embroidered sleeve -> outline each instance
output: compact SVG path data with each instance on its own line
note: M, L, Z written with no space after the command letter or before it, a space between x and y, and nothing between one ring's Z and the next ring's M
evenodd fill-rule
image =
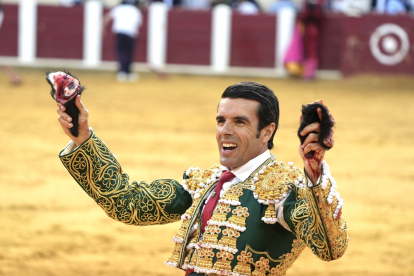
M178 221L182 215L191 204L191 197L182 187L177 181L170 179L162 179L156 180L149 184L145 182L135 182L129 183L129 176L123 172L121 167L115 157L98 137L93 132L91 137L75 150L67 154L60 154L60 158L63 164L72 176L90 197L104 210L107 215L115 220L128 224L135 225L150 225L163 224Z
M323 167L323 175L320 182L314 186L303 185L301 186L295 185L292 191L287 199L283 210L284 214L284 218L294 234L308 245L316 256L325 261L335 260L341 257L345 252L347 248L349 240L347 232L347 224L344 218L341 217L343 202L336 190L336 182L329 172L329 168L324 160Z

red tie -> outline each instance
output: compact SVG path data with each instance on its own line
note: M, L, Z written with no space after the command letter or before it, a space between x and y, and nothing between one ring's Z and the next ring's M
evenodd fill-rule
M234 179L235 175L229 171L224 171L226 172L223 172L218 182L218 183L203 210L202 217L202 225L201 232L204 233L207 223L211 218L213 214L213 212L217 204L220 197L220 193L222 189L224 183L230 181L233 177ZM185 276L187 276L194 272L194 270L192 269L187 269L186 272Z
M223 172L219 180L217 185L213 191L213 192L207 203L204 208L202 215L202 225L201 232L204 233L207 223L211 218L213 214L213 212L217 204L220 197L220 193L222 189L224 183L230 181L233 177L234 179L235 175L229 171L224 171L226 172Z

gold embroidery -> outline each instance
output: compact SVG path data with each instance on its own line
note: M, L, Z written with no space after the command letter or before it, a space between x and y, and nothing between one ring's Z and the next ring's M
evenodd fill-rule
M268 253L269 252L265 252L257 251L253 249L248 245L247 245L245 250L248 252L252 252L259 255L265 255L267 258L268 259L273 262L279 262L279 261L272 258Z
M211 226L206 227L206 230L201 240L202 243L209 246L209 247L217 245L219 233L221 233L221 231L220 227L213 225L209 225Z
M240 236L240 233L237 231L231 228L228 227L222 231L223 236L219 242L218 245L221 246L227 250L233 252L237 252L236 241Z
M276 204L287 197L289 184L293 183L299 179L302 180L301 173L298 169L294 168L292 162L288 167L282 162L279 164L275 162L270 162L267 166L263 166L261 170L257 173L255 175L252 182L252 188L254 192L255 197L259 203L267 204Z
M251 252L247 252L247 250L243 250L237 257L237 259L238 263L234 269L233 272L236 273L243 275L250 275L251 273L251 267L250 263L253 263L252 253Z
M186 233L186 231L189 225L190 220L184 220L180 228L174 238L173 241L182 243Z
M270 268L269 263L269 259L265 259L264 257L261 257L260 260L255 263L255 269L252 274L252 276L265 276L267 272L268 272Z
M293 264L304 249L306 246L303 241L299 240L300 239L295 239L293 242L291 252L283 255L279 257L279 260L281 260L280 264L275 267L270 269L270 276L278 276L285 275L287 271Z
M252 187L252 183L254 176L264 167L262 166L267 166L271 163L276 162L276 159L274 155L272 154L271 153L271 158L268 159L255 170L243 183L238 183L237 185L240 187L244 189L253 190Z
M198 252L197 265L196 265L199 269L204 270L208 270L212 268L213 266L213 259L215 255L212 249L210 248L201 248L197 250Z
M213 270L219 271L220 273L223 272L227 274L232 272L231 264L231 260L232 261L234 257L233 254L223 250L222 250L216 254L217 256L217 260L215 264L214 265Z
M191 168L186 172L187 178L183 180L183 186L188 192L194 196L194 198L198 198L201 194L199 193L202 191L212 183L214 183L219 178L221 174L221 170L219 165L215 164L210 168L202 171L198 168Z
M264 218L267 220L277 220L276 217L275 206L273 204L269 204L271 205L268 205L267 209L266 209Z
M323 191L320 186L316 186L318 187L314 187L314 191L315 197L322 221L325 228L327 237L329 242L329 247L331 255L332 261L339 258L345 253L349 241L347 233L347 224L344 218L340 217L338 220L333 217L334 212L338 203L335 197L332 204L328 204L326 199L327 195ZM331 186L331 183L328 184Z
M188 256L190 260L190 262L188 266L190 268L194 268L196 265L196 263L199 258L198 253L200 250L201 249L196 249L193 254L189 254Z
M240 201L238 200L241 195L243 195L243 188L238 185L233 185L235 186L231 186L228 190L223 196L220 200L219 202L230 204L235 206L240 205Z
M285 165L282 163L277 165L284 170L285 181L283 185L283 190L277 191L273 188L278 186L279 177L275 174L271 177L262 177L268 181L274 181L275 184L266 184L260 188L267 191L262 200L275 200L280 193L287 193L288 188L297 195L290 218L295 228L295 234L297 238L293 240L290 252L282 255L276 260L270 257L269 252L261 252L253 250L247 245L245 250L236 255L238 251L236 242L241 232L246 230L246 219L249 215L247 207L241 207L239 199L243 194L243 189L250 189L248 182L252 183L253 177L249 177L244 183L240 183L229 188L219 202L212 218L209 222L205 233L197 244L200 247L192 247L184 254L181 248L181 258L185 258L182 265L183 269L191 268L200 273L207 273L249 275L261 276L266 275L278 276L285 275L287 270L294 262L306 246L307 244L317 256L325 260L334 259L342 255L347 246L346 225L345 220L334 220L332 215L338 202L334 199L331 205L326 203L327 192L317 187L309 188L305 186L302 177L294 167ZM272 218L276 216L273 204L268 204L268 208L265 213L265 217ZM188 214L189 218L199 211L199 203L193 204L192 208ZM237 263L231 272L231 259L237 256ZM199 182L206 182L204 178L199 178ZM264 164L268 166L274 158ZM200 200L207 195L203 194ZM255 172L259 173L261 167ZM214 184L208 185L210 189ZM195 243L191 239L190 244ZM230 213L230 218L226 220Z
M251 275L258 276L263 276L265 275L270 271L270 267L273 266L281 262L278 260L276 260L271 257L267 251L262 252L252 249L248 244L245 249L246 254L241 255L245 258L241 258L241 259L246 261L248 260L249 265L253 265L255 269L254 270L251 274ZM253 260L258 257L260 259L256 261ZM254 258L253 254L257 255ZM270 262L272 262L272 265L270 265ZM245 270L248 267L244 267ZM248 258L246 258L247 255Z
M244 232L246 228L245 225L246 218L249 217L248 208L246 207L237 206L233 211L232 210L233 216L228 220L228 224L227 225L233 228L242 232Z
M190 250L185 259L183 264L183 268L187 269L188 266L190 262L190 259L195 249L194 248Z
M237 238L240 237L240 231L245 231L244 223L245 218L249 215L247 207L237 206L232 212L230 205L231 204L219 203L212 218L209 222L205 232L201 240L200 247L213 248L226 251L233 253L237 253L238 250L236 244ZM226 217L230 212L234 214L227 222ZM223 234L219 242L218 239L220 232ZM223 226L223 229L219 228Z
M178 263L181 250L182 250L183 244L184 243L176 243L174 249L173 253L168 259L165 263L168 265L176 267Z
M290 253L284 254L280 256L278 260L274 259L266 252L257 251L253 249L248 245L246 246L245 250L240 253L237 257L238 262L234 269L233 268L233 273L237 273L241 275L253 275L257 276L262 275L279 276L286 275L286 271L291 267L294 262L306 246L302 240L295 239L292 244L292 248ZM255 262L253 258L253 253L257 256L261 256L258 261ZM251 264L255 267L255 269L252 274L251 270Z
M238 252L236 244L237 238L241 236L239 230L245 231L245 229L239 229L245 226L245 218L249 216L247 207L236 206L233 211L231 206L236 202L240 205L239 197L243 195L243 189L238 187L235 185L227 190L223 198L219 201L212 217L209 221L204 234L199 242L200 249L195 251L190 261L190 267L193 267L196 271L205 273L207 271L220 273L223 271L231 272L231 261L234 257L234 253ZM217 249L221 251L217 253L217 261L214 267L209 257L212 253L214 257L213 249ZM234 215L227 221L227 217L230 212ZM196 266L191 266L194 259L197 259ZM218 239L220 234L223 234L219 242Z
M213 221L218 222L222 222L226 221L227 214L231 211L230 204L227 204L219 202L217 206L211 219Z
M72 153L60 157L63 164L79 184L97 203L105 212L109 217L127 224L140 225L152 225L169 223L179 220L180 214L169 214L165 208L176 196L176 189L175 185L179 185L175 180L157 180L149 184L143 182L139 183L135 182L129 185L129 178L127 174L123 173L121 167L113 155L109 150L97 137L94 133L91 138L87 141L78 149Z
M327 205L325 193L320 190L320 185L312 188L302 187L294 187L296 193L301 199L297 201L293 212L291 215L291 220L295 227L296 235L306 242L316 256L321 259L327 261L337 259L343 255L346 250L348 244L347 227L346 223L344 219L336 220L333 219L333 206Z
M74 178L82 187L110 217L128 224L147 225L169 223L180 219L180 215L168 213L166 208L176 197L178 183L172 180L156 180L150 184L133 182L130 185L128 175L122 172L121 167L110 151L106 147L94 134L91 139L82 145L79 149L72 153L61 157L62 162ZM336 259L343 255L348 244L347 227L345 219L333 220L333 211L339 203L334 197L332 204L326 204L327 193L318 187L304 188L292 185L298 197L291 219L295 227L296 235L308 243L316 255L325 260ZM194 171L189 181L194 196L193 205L185 212L189 217L184 217L182 226L176 236L176 241L173 254L167 262L174 266L181 266L181 259L186 257L183 261L183 266L197 267L204 271L213 269L213 261L215 254L212 248L198 248L197 244L199 229L192 229L195 220L192 216L197 215L203 194L213 183L212 178L218 167L201 172ZM221 239L217 242L220 232L216 234L211 233L213 242L227 249L217 253L217 262L214 266L219 272L231 273L231 261L234 257L232 250L236 250L236 240L245 226L245 221L249 213L240 206L230 207L234 204L239 204L239 199L243 194L243 189L251 189L252 176L243 183L233 186L229 191L227 199L232 203L219 203L220 209L215 212L218 216L217 221L225 223L221 226L215 225L208 225L211 229L215 227L223 233ZM267 253L254 263L251 254L256 252L248 248L237 256L238 263L232 272L244 275L266 273L273 275L284 275L287 269L291 266L305 246L305 242L298 239L293 242L292 251L280 257L275 267L270 266L270 261L274 262ZM275 198L286 190L276 191L273 185L261 187L268 192L264 199ZM295 175L288 172L286 177L291 178ZM255 265L255 270L251 273L251 265ZM227 222L227 215L231 212L232 215ZM267 181L277 181L269 177ZM331 183L327 183L329 191Z

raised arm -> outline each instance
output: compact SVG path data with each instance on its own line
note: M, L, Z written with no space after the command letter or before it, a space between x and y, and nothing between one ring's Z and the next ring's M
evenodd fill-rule
M305 242L315 255L321 259L327 261L338 259L344 254L347 248L349 240L347 232L347 224L345 220L342 216L342 208L344 203L336 189L337 185L335 180L331 175L329 167L324 159L326 148L330 148L334 145L333 138L333 131L328 132L327 138L323 140L325 147L321 146L319 138L320 128L320 123L312 123L304 128L300 134L302 136L309 134L304 143L298 147L301 156L304 161L305 175L312 182L306 181L306 186L294 185L292 191L285 202L283 212L284 218L292 232L300 239ZM317 111L319 119L322 119L322 114L320 108ZM333 121L333 117L328 113L329 119ZM307 154L313 151L313 154Z
M325 162L323 162L323 175L316 185L309 183L305 186L294 186L284 205L283 212L284 219L293 233L307 245L317 257L325 261L335 260L343 256L348 246L349 239L347 231L348 229L346 221L342 216L343 201L340 197L336 190L337 186L335 179L330 175L329 168Z
M59 155L62 163L76 181L83 189L104 211L110 217L125 224L142 225L164 224L180 220L181 215L189 208L192 202L191 196L177 181L170 179L159 179L150 183L142 182L129 182L129 177L122 169L115 157L106 146L89 127L88 119L89 113L81 101L78 94L75 103L80 113L79 118L78 137L74 137L69 129L73 127L72 119L65 111L65 106L59 103L57 112L59 116L58 120L63 130L73 141Z
M92 132L91 137L85 141L75 150L68 153L64 150L59 156L63 164L75 180L94 201L104 210L107 215L115 220L128 224L137 225L146 225L163 224L178 221L183 213L190 207L192 200L190 195L177 181L170 179L161 179L153 181L149 184L145 182L135 182L130 183L129 177L122 169L115 157L101 140Z

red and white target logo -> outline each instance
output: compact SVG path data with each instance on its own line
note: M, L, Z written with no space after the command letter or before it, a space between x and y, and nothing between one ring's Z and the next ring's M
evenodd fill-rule
M395 65L401 62L406 56L409 51L410 45L409 37L404 29L399 26L395 24L387 23L380 26L374 31L370 38L370 48L372 53L376 60L382 64L387 65Z

